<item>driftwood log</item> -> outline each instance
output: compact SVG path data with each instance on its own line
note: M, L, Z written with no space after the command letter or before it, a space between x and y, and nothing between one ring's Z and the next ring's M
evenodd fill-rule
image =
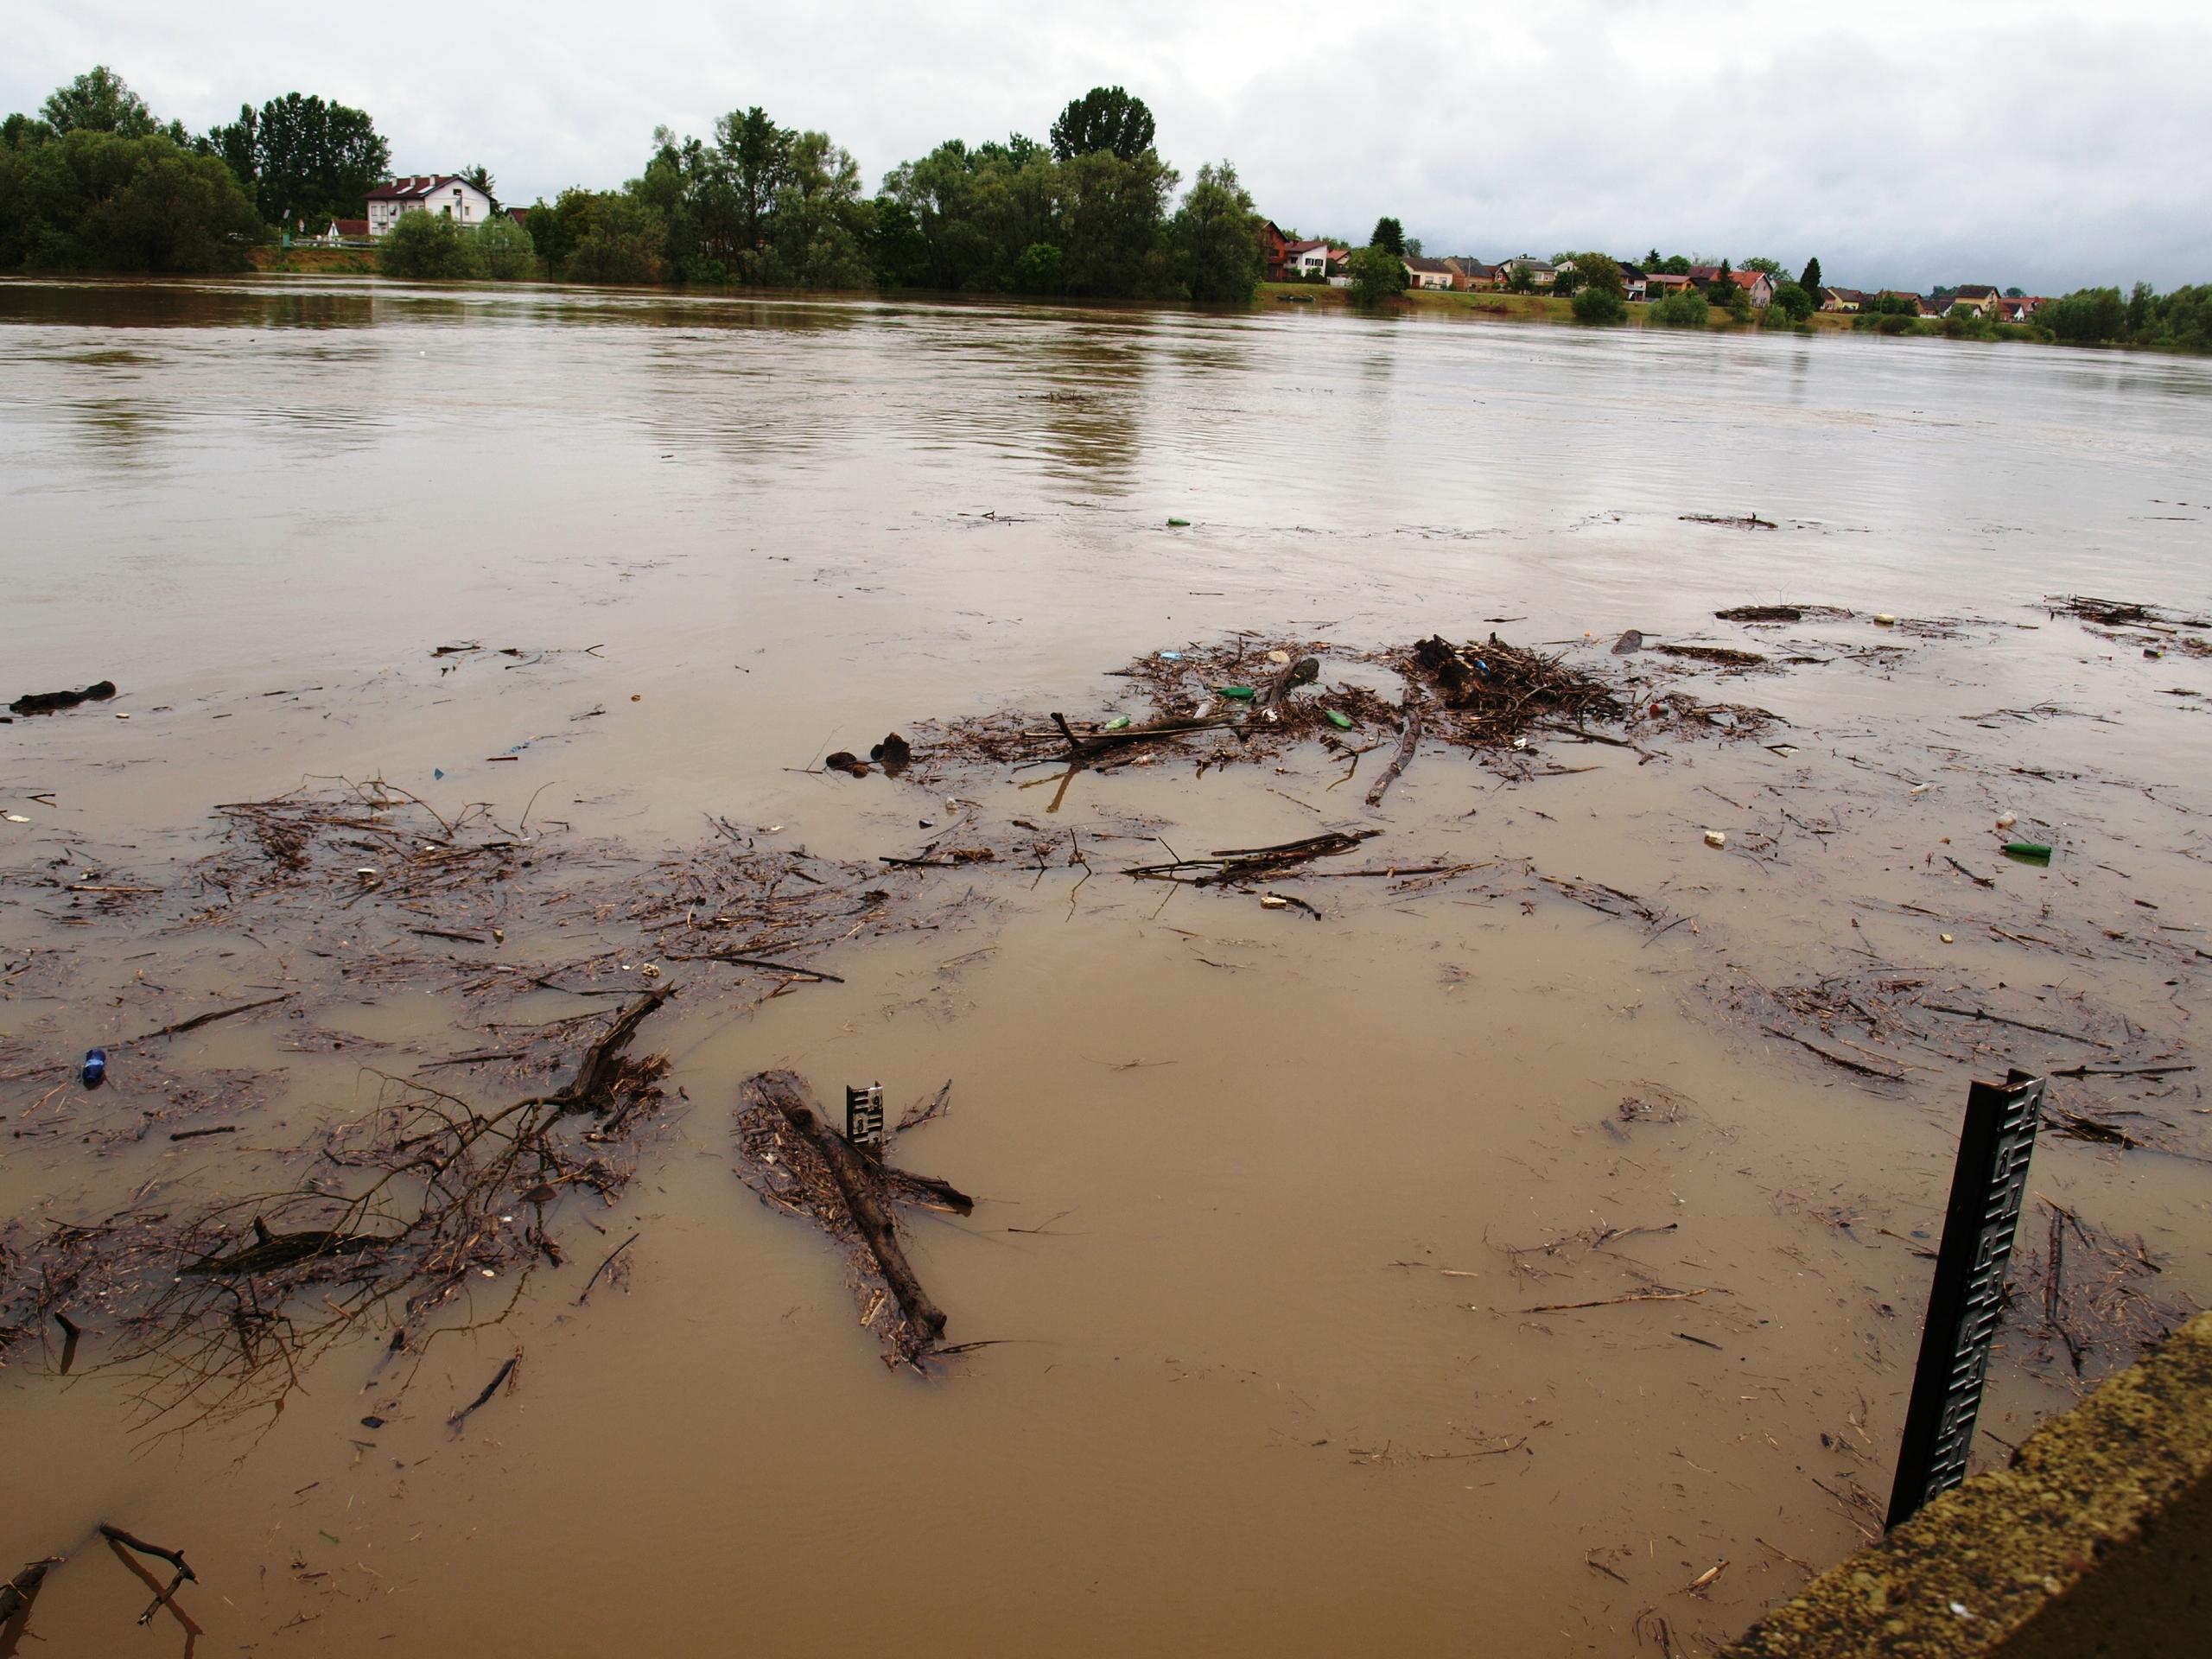
M1413 758L1421 735L1420 707L1409 694L1401 707L1401 730L1397 747L1391 760L1366 796L1366 805L1371 809L1378 807L1388 790L1403 772Z
M791 1128L815 1152L830 1173L851 1220L914 1332L931 1343L942 1337L948 1319L920 1284L904 1252L890 1205L887 1173L821 1120L802 1084L788 1072L769 1072L749 1080L745 1090L750 1097L773 1108ZM973 1202L941 1183L924 1190L942 1190L970 1209Z
M48 1571L62 1560L59 1557L51 1557L27 1565L11 1579L0 1586L0 1624L3 1624L30 1607Z

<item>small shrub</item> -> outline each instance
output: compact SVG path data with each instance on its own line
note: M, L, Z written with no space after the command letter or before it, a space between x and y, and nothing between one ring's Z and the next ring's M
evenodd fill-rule
M1619 324L1627 319L1627 306L1618 295L1603 288L1586 286L1576 291L1572 302L1573 314L1578 322L1594 325Z
M534 272L537 257L534 244L525 229L502 213L481 224L471 233L476 257L483 274L496 281L512 281L525 278Z
M1689 328L1705 328L1709 323L1710 307L1704 296L1694 290L1685 289L1657 302L1650 308L1650 321L1662 327Z
M456 280L481 276L482 269L474 243L448 214L422 210L404 213L397 223L386 232L378 248L379 268L386 276L427 280Z

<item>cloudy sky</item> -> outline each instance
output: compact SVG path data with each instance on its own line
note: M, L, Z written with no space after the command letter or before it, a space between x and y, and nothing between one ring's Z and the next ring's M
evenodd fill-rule
M1431 251L1500 257L1583 246L1821 260L1829 280L1872 288L1984 281L2047 293L2093 283L2212 281L2212 171L2202 160L2212 116L2212 8L2197 0L1921 0L1792 4L1789 0L1529 0L1509 7L1458 0L1124 1L1115 6L679 0L612 5L548 0L332 8L251 0L189 9L139 0L26 0L0 67L0 109L33 109L54 86L100 60L194 130L287 90L320 93L371 111L403 172L485 162L515 201L574 182L611 186L639 170L657 123L703 134L719 111L758 102L784 124L824 130L855 154L868 181L949 137L1043 136L1061 104L1096 83L1122 83L1153 106L1162 153L1188 175L1202 160L1230 157L1268 215L1306 233L1363 236L1379 213L1395 213Z

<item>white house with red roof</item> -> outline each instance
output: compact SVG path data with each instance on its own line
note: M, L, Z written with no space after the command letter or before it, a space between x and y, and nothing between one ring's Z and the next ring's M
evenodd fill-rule
M407 175L392 180L367 193L368 234L374 238L389 232L406 212L423 211L444 213L469 228L487 222L496 213L490 197L458 175Z

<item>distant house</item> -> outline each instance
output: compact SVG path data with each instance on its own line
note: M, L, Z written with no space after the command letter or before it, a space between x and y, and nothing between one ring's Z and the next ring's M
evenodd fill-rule
M1285 276L1285 250L1288 243L1282 232L1272 220L1262 219L1256 228L1262 257L1264 280L1270 282L1281 282Z
M456 175L407 175L388 182L368 193L368 234L373 238L386 234L407 212L423 211L442 213L466 226L482 225L496 213L489 196Z
M1904 296L1913 300L1916 304L1918 315L1923 317L1940 317L1948 314L1955 296L1946 292L1928 296L1911 295Z
M1747 292L1755 308L1764 309L1770 304L1773 299L1775 285L1772 278L1764 272L1737 270L1730 273L1731 280L1736 287Z
M1283 262L1286 276L1290 279L1310 279L1326 276L1330 260L1343 258L1344 253L1331 248L1325 240L1304 239L1287 243L1284 246Z
M527 228L528 221L532 210L529 207L512 207L505 210L506 216L518 225Z
M329 245L337 245L347 241L363 241L369 238L369 221L365 219L333 219L320 239Z
M2010 323L2022 323L2030 321L2038 308L2048 302L2039 296L2017 298L2000 297L1997 302L1995 314L1999 321Z
M1454 274L1445 260L1421 256L1401 256L1408 274L1409 287L1428 289L1451 289L1454 285Z
M1688 290L1694 286L1692 279L1688 275L1671 272L1650 271L1645 274L1646 297L1655 300L1662 299Z
M1845 288L1824 287L1819 290L1820 309L1834 313L1854 314L1863 310L1867 298L1861 291Z
M1629 302L1638 302L1645 301L1649 295L1649 274L1640 267L1621 262L1618 266L1623 289L1623 297Z
M1497 286L1498 268L1469 256L1446 257L1442 263L1452 276L1452 287L1459 290L1487 289Z
M1973 314L1987 317L1995 314L2001 296L1996 288L1987 285L1968 284L1959 287L1951 296L1944 315Z
M1503 262L1498 266L1499 287L1510 286L1516 274L1525 272L1535 288L1548 290L1554 285L1558 269L1550 263L1524 255Z

